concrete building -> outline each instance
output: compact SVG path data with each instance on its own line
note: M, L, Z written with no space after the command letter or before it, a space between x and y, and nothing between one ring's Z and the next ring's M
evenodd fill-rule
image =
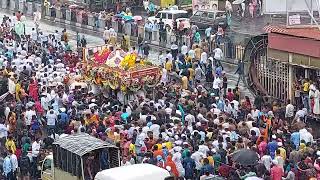
M308 78L314 81L319 81L320 73L320 30L315 28L288 28L277 26L266 26L264 29L268 32L267 37L264 38L265 43L261 43L263 48L256 48L257 52L253 54L250 68L252 80L257 88L266 94L281 100L294 99L294 83L299 79Z

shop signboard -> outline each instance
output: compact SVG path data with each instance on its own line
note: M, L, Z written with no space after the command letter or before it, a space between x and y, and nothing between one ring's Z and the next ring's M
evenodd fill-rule
M192 0L192 4L193 12L194 13L198 10L206 10L213 11L218 10L218 0Z

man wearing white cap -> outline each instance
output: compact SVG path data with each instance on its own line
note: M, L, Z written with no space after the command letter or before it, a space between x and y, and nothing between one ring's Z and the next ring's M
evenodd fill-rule
M103 33L103 37L106 45L107 44L108 44L110 36L110 30L108 30L108 27L105 27L105 29Z
M278 144L276 140L277 139L276 135L272 135L272 141L268 143L267 147L272 158L276 157L275 156L275 153L278 148Z
M272 162L272 158L271 157L268 153L266 154L265 155L261 157L261 161L264 165L267 170L270 171Z
M282 180L282 176L284 175L283 167L282 167L278 164L277 160L273 160L272 163L273 163L273 167L271 169L271 176L270 176L272 180Z
M196 146L194 150L196 151L191 155L192 160L193 158L196 164L196 170L200 171L202 166L201 160L204 158L206 158L206 155L199 151L199 147Z

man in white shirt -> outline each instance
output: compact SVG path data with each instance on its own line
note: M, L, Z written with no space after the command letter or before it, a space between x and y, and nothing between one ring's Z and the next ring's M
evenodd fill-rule
M195 80L200 82L202 78L202 76L205 76L205 74L203 70L201 69L200 65L197 65L196 69L195 70Z
M48 132L49 136L52 132L53 130L53 133L55 128L57 117L57 116L54 110L52 108L51 110L47 112L46 116L47 122Z
M286 110L285 117L287 121L289 121L293 120L294 114L294 107L291 103L290 99L288 99L287 102Z
M32 144L32 149L31 153L32 159L32 167L31 176L34 177L36 176L37 170L38 158L40 150L40 143L38 138L35 138L34 142Z
M188 124L188 126L192 126L192 123L196 122L195 121L195 116L191 114L187 114L185 117L185 120Z
M37 32L35 28L32 28L31 34L31 38L33 41L37 41L38 37L38 36Z
M185 43L183 43L183 45L181 47L181 53L186 56L188 52L188 45L187 47Z
M306 108L304 108L302 109L297 111L295 117L295 119L298 119L302 121L306 121L305 120L307 116L308 112Z
M223 58L223 53L219 46L213 50L214 54L214 59L217 60L222 60Z
M170 61L174 60L173 59L173 57L170 51L167 51L166 59L167 57L169 60Z
M197 147L196 146L195 151L191 156L192 159L194 159L196 165L196 169L199 170L201 170L202 165L201 160L204 158L206 158L206 155L199 151L199 147Z
M195 57L195 51L192 49L191 48L188 52L188 56L192 58L193 60Z
M103 34L103 37L105 41L105 44L108 44L110 36L110 30L108 30L108 27L105 27L105 30Z
M55 40L57 40L57 42L60 42L61 40L61 35L58 31L57 29L54 34Z
M299 131L300 137L300 141L304 140L306 144L309 143L313 143L313 135L305 128L304 128Z
M161 81L159 82L164 83L165 86L168 80L168 74L166 69L164 68L162 68L162 70Z
M215 58L216 64L218 64L219 66L223 66L221 64L221 59L222 61L224 56L223 52L219 46L216 46L218 47L213 50L214 56L214 60Z
M4 146L4 145L6 141L6 137L7 139L9 129L9 125L5 125L5 123L3 122L1 123L0 124L0 146Z
M214 95L217 96L219 96L219 93L222 81L219 77L216 77L213 82L213 87L212 85Z
M204 141L200 142L199 149L199 151L205 155L207 155L207 152L210 151L207 145L206 145L202 142Z
M14 153L13 154L11 150L9 150L9 153L12 165L13 175L15 177L16 177L16 173L18 166L18 162L17 157Z
M16 15L15 14L14 12L13 15L11 19L14 27L15 25L16 24L18 20Z
M269 154L265 154L267 155L262 156L261 161L264 165L268 171L270 171L272 162L272 159L270 155Z
M158 57L158 59L160 63L160 65L166 66L165 65L165 56L162 52L161 50Z
M171 116L172 110L172 108L171 108L169 103L166 103L166 106L165 111L167 115Z
M207 64L208 55L207 54L204 50L201 54L200 63L202 66Z
M37 115L36 114L36 113L33 107L31 107L26 111L25 118L26 116L25 121L26 125L29 126L31 125L32 117Z

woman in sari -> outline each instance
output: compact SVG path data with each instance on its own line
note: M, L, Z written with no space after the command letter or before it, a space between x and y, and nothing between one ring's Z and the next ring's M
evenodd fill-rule
M31 83L29 85L29 96L33 98L32 99L35 101L38 101L39 100L38 95L38 86L37 81L33 80L31 80Z
M8 116L9 130L10 133L14 133L15 132L17 123L16 118L16 114L12 111L10 111Z

